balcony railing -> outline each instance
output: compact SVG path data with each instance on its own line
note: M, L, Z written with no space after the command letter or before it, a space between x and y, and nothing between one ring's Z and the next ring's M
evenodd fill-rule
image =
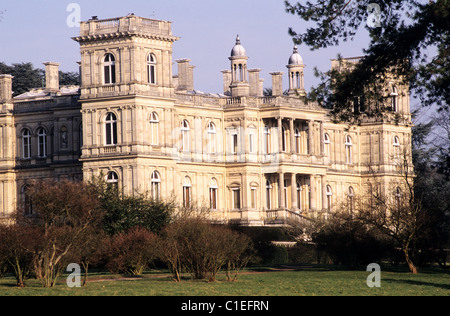
M80 30L80 37L87 36L98 35L115 33L130 32L139 32L159 35L168 36L172 36L170 22L150 19L140 17L134 15L118 18L101 20L93 19L81 23Z

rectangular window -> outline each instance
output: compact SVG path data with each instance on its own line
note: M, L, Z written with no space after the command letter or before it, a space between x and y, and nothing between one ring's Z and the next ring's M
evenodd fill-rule
M241 208L240 193L240 189L238 188L234 188L236 189L232 189L232 196L233 200L232 201L233 205L233 209L239 209Z
M186 207L190 207L191 203L191 188L187 186L183 187L183 206Z
M233 154L237 154L238 148L238 136L237 134L233 134L232 137L232 150Z
M110 75L109 66L105 66L104 69L105 80L105 84L109 84L111 83L111 79Z
M29 159L31 157L30 150L30 145L31 141L29 137L25 137L27 138L23 138L23 158L25 159Z
M210 208L215 210L216 208L217 210L217 189L215 188L210 188Z
M112 136L113 140L113 144L117 144L117 123L114 123L113 126L113 134Z
M38 157L42 158L46 157L46 143L45 136L39 136L38 139Z
M111 82L109 83L116 83L115 72L115 65L113 65L115 64L111 65Z
M112 135L111 131L112 127L111 125L113 124L108 124L107 122L106 127L106 143L107 145L111 145L114 144L112 140Z
M251 190L251 208L255 209L256 207L257 194L257 190L256 187L252 187Z
M284 199L285 207L288 208L288 203L289 205L288 200L289 202L288 197L288 181L286 180L284 180Z
M255 134L251 133L249 135L249 152L252 153L255 151L254 144L254 135Z

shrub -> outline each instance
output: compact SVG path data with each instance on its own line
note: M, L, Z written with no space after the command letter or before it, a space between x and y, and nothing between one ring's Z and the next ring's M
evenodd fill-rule
M12 271L15 275L17 287L25 287L25 281L33 275L33 266L34 256L38 243L42 236L42 234L36 229L29 227L24 227L16 225L8 226L4 226L0 225L0 266L3 272L7 269Z
M157 235L143 228L135 227L130 230L111 237L106 241L105 254L107 263L106 264L106 268L112 273L121 273L135 275L141 275L151 262L152 262L158 257L159 241Z
M169 223L175 210L175 203L171 200L153 199L148 194L135 192L134 196L128 196L121 193L118 188L107 183L103 174L97 178L93 178L88 184L89 188L98 199L100 203L100 207L105 213L102 223L103 230L110 236L125 232L135 227L141 227L158 234L160 230Z
M372 262L379 262L386 254L390 246L381 236L371 229L363 222L352 218L348 216L340 215L336 215L331 218L316 232L312 234L313 242L318 243L318 249L326 252L331 258L334 264L341 264L346 266L351 269L355 268L359 265L366 265Z
M181 273L183 270L190 273L194 279L203 279L207 278L210 281L215 281L217 273L222 267L226 266L228 280L235 280L237 276L238 271L246 265L250 257L251 252L250 241L248 238L229 229L227 227L211 224L199 219L188 219L175 222L168 226L163 233L163 249L162 258L167 264L173 275L175 281L181 281Z
M16 215L16 221L19 225L23 225L24 229L34 229L40 233L41 237L36 239L37 243L34 253L33 261L34 273L44 287L53 287L57 280L73 257L73 250L83 247L90 238L91 228L96 227L101 221L103 213L99 206L98 199L84 183L64 180L61 181L41 181L34 184L28 192L33 205L33 215L25 216L23 211L19 210Z

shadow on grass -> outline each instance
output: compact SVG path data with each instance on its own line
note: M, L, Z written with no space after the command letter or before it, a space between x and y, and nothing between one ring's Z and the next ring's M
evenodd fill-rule
M446 290L450 290L450 285L448 284L443 284L427 282L414 280L408 280L390 279L383 279L383 282L398 283L406 284L408 285L425 286L429 286L438 288Z

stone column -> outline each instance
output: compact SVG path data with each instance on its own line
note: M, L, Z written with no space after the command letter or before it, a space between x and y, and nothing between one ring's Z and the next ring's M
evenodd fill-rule
M324 134L323 121L320 121L320 155L323 156L324 156Z
M290 131L290 150L291 154L295 154L295 146L296 146L295 142L294 129L294 118L291 118L289 124L290 122L290 127L289 125Z
M284 152L283 151L282 145L284 134L283 136L282 125L282 118L280 117L277 118L278 124L277 122L278 130L278 145L279 150L278 153Z
M291 204L292 208L294 211L298 208L297 197L297 188L296 175L295 173L291 173Z
M316 208L316 194L315 181L315 177L314 175L310 175L310 208L311 210L315 210Z
M280 172L279 175L279 208L281 209L285 209L286 207L284 191L284 173Z
M308 154L310 155L314 155L314 150L313 133L314 124L313 120L309 120L308 123L308 147L309 151Z
M319 176L321 177L322 191L322 210L328 209L327 208L327 204L326 185L325 176L323 175Z

